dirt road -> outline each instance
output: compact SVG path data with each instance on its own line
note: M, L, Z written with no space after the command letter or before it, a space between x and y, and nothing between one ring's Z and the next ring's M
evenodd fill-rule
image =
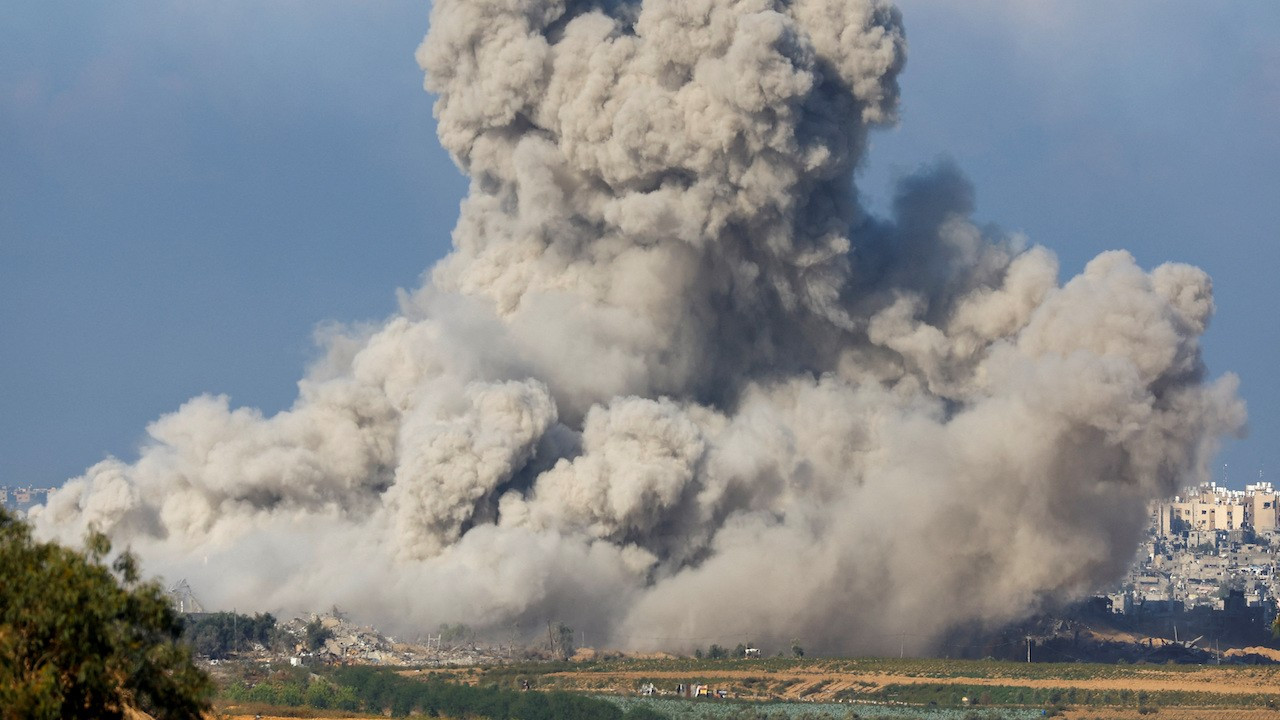
M775 696L791 699L803 698L815 701L833 700L842 690L873 692L890 685L929 684L1096 690L1100 691L1195 692L1218 694L1252 694L1273 692L1280 693L1280 675L1269 669L1230 667L1210 668L1189 672L1154 669L1138 671L1117 678L1025 677L936 677L878 672L835 672L819 669L809 670L801 669L763 673L752 670L725 670L705 669L695 675L723 681L745 689L743 695L752 696L751 687L763 683L782 689ZM688 680L696 674L684 671L558 672L549 676L564 679L566 686L603 689L602 683L619 692L629 692L637 682L648 680L667 680L673 684Z

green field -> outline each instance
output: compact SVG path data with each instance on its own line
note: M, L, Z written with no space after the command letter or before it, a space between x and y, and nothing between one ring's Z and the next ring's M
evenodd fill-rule
M1269 717L1280 704L1280 666L1042 664L940 659L755 659L751 660L643 659L617 657L586 662L536 662L461 668L306 668L251 669L223 682L223 700L293 707L313 707L406 716L411 714L530 719L576 717L621 720L699 719L788 720L802 718L918 718L925 720L1027 718L1064 713L1071 717L1130 717L1160 713L1168 717L1199 717L1185 713L1197 708L1243 717ZM697 683L724 692L725 698L687 698L676 693L677 686ZM652 683L657 693L642 697L639 690Z

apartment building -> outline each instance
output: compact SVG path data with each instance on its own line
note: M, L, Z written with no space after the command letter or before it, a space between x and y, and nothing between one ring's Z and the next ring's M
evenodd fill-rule
M1277 492L1269 481L1246 486L1244 491L1229 490L1214 483L1202 484L1188 495L1175 497L1171 502L1161 503L1157 510L1159 533L1166 536L1188 532L1203 532L1230 531L1251 528L1256 532L1269 534L1276 532L1279 526L1277 512Z

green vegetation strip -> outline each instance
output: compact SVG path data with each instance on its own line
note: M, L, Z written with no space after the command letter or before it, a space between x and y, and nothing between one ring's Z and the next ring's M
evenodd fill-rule
M626 713L615 704L595 698L561 692L523 692L490 685L479 687L431 679L425 681L406 678L387 668L348 667L335 669L321 676L302 669L282 670L252 685L242 681L233 682L223 692L223 700L293 707L305 707L388 714L395 717L422 714L437 717L474 717L500 720L662 720L660 716L640 707Z
M791 703L623 696L591 696L558 691L521 691L494 682L475 687L430 675L426 680L406 677L388 668L350 667L322 670L320 675L304 668L280 669L251 683L239 679L224 688L221 699L228 703L382 714L398 717L413 715L504 720L810 720L872 718L880 720L1016 720L1041 716L1039 708L1004 708L909 707L901 703ZM530 676L527 666L521 672L503 673L512 684Z
M1041 706L1129 707L1133 708L1171 706L1238 708L1247 707L1265 707L1280 708L1280 694L1268 693L1242 694L1225 694L1189 691L1100 690L1076 688L1033 688L1022 686L979 685L916 683L887 685L874 692L842 692L836 694L837 699L862 699L899 702L915 705L962 706L964 697L980 706Z
M717 700L639 697L602 697L631 713L634 708L648 708L657 715L675 720L855 720L863 718L880 720L1019 720L1044 717L1042 709L1018 708L987 708L983 709L928 707L906 707L899 705L828 703L790 703L784 702L752 703Z
M1151 678L1152 674L1186 674L1206 671L1205 665L1184 664L1030 663L989 660L867 658L843 659L779 658L714 660L689 658L664 658L660 659L612 659L573 664L563 668L540 671L533 665L525 671L531 674L564 671L608 673L627 672L681 672L709 676L725 671L747 671L757 673L852 673L856 674L879 673L928 678L989 678L1062 679L1066 680ZM1262 678L1273 679L1280 685L1280 666L1224 666L1222 670Z

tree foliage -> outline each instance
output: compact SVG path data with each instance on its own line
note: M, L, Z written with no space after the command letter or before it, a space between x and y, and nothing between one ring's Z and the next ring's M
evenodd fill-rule
M425 682L400 676L392 670L362 666L339 668L333 675L333 682L344 688L350 688L365 712L389 714L396 717L419 714L441 717L472 717L504 720L624 720L624 714L618 706L604 700L562 692L521 691L493 686L474 686L431 680Z
M567 659L573 656L575 649L573 640L574 632L573 628L563 623L558 623L556 630L553 647L553 652L562 659Z
M328 640L333 636L332 630L324 626L322 622L318 617L307 623L304 629L304 636L306 645L310 650L315 651L323 647Z
M452 625L443 622L439 627L439 633L442 642L452 644L463 642L473 642L475 638L475 631L467 625L460 623Z
M158 584L141 582L134 556L123 552L108 568L109 542L101 533L90 533L84 554L52 543L35 542L27 525L0 509L0 719L78 717L123 718L126 708L136 708L161 720L202 717L213 685L192 663L189 648L181 642L182 623Z
M184 638L194 649L198 655L216 659L224 658L232 653L250 649L255 645L270 647L275 643L277 635L277 621L270 613L250 616L227 612L220 612L199 616L189 615L184 618Z

